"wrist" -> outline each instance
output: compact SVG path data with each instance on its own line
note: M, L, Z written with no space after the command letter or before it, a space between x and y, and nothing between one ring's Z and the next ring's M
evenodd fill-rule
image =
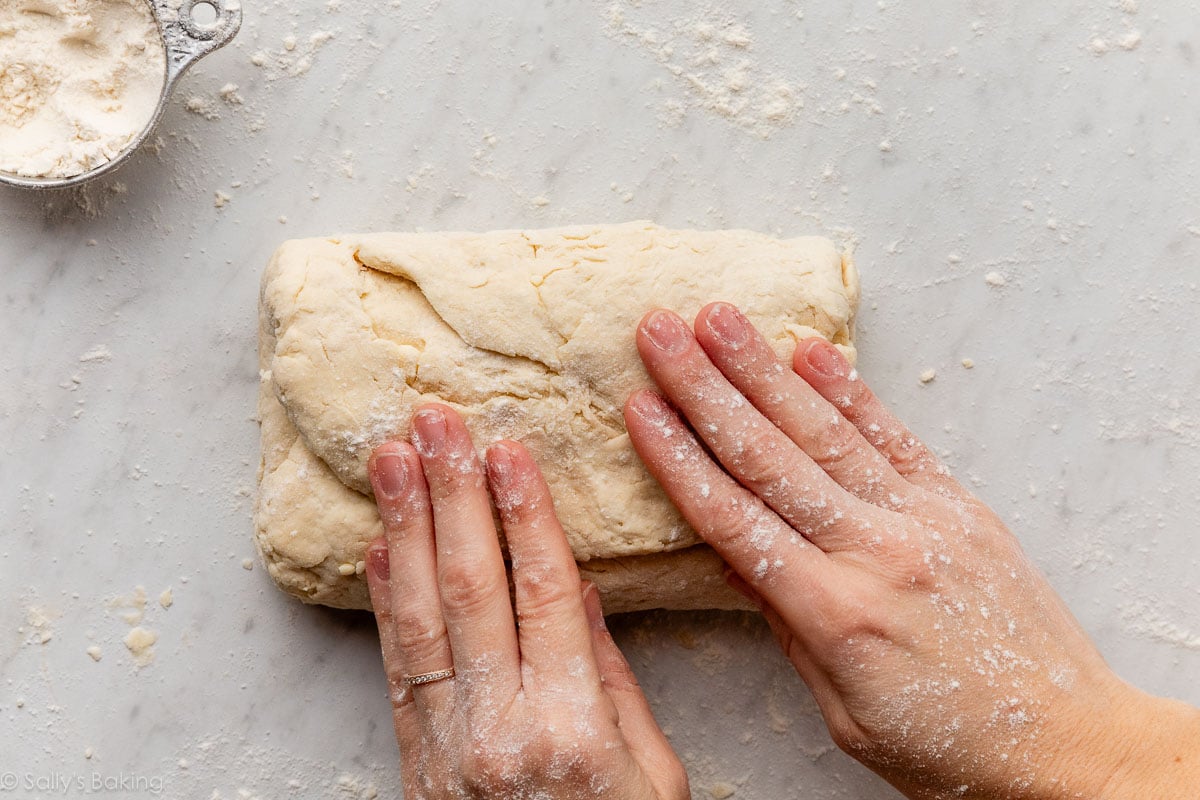
M1056 754L1038 792L1030 796L1039 800L1065 800L1070 797L1091 800L1193 800L1200 790L1200 712L1184 703L1149 695L1113 677L1110 684L1089 703L1075 719L1074 729L1062 743L1046 742Z
M1117 733L1125 739L1124 750L1101 794L1096 796L1104 800L1143 800L1148 797L1157 800L1191 800L1200 794L1200 711L1182 702L1136 693L1140 696L1132 708L1132 718L1127 722L1125 730Z

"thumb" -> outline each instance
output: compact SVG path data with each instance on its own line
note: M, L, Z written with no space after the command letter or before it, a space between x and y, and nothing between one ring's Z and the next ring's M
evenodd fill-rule
M606 626L598 592L591 582L583 582L583 600L592 636L592 646L599 669L603 689L616 708L619 717L618 726L634 759L641 767L661 798L687 796L687 776L682 765L655 719L643 692L628 662L617 646Z
M812 656L803 642L788 625L777 611L756 592L753 588L732 569L727 568L723 574L728 585L757 606L768 624L782 652L792 664L809 689L822 712L828 726L840 725L845 726L854 724L839 694L829 677Z

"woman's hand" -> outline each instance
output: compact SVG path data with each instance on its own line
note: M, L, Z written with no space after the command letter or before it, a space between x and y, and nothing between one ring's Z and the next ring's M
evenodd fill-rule
M835 347L818 338L799 343L791 370L779 361L769 345L736 308L719 302L701 310L693 330L671 312L653 312L642 321L637 344L647 368L673 406L646 390L628 401L625 420L636 449L686 518L735 570L730 581L760 605L788 657L813 692L837 744L913 798L1010 798L1193 797L1164 790L1175 780L1199 774L1200 728L1194 710L1140 694L1119 681L999 519L951 477L930 451L885 409Z
M487 455L487 479L461 419L445 405L420 408L413 421L415 447L394 441L377 449L368 468L387 536L369 546L367 574L389 680L406 800L610 798L614 800L683 800L689 796L686 773L659 729L628 665L607 632L595 587L583 586L542 477L526 450L512 441L495 444ZM486 486L498 509L512 560L516 620ZM405 678L452 669L454 676L411 687Z

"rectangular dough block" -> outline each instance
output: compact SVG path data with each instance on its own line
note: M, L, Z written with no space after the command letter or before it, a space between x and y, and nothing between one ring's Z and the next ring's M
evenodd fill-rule
M651 385L633 345L636 322L652 307L669 307L689 319L707 302L726 299L743 309L785 359L801 337L823 335L854 359L853 338L859 291L855 267L828 240L818 238L778 239L745 231L676 231L642 223L488 233L374 234L285 242L274 255L263 276L260 315L262 458L255 521L257 547L278 586L305 601L344 608L370 608L362 564L366 544L381 533L365 470L372 449L391 438L406 438L412 409L434 399L459 409L480 448L501 437L521 440L542 466L583 577L597 583L608 611L747 607L722 581L720 559L698 540L635 456L622 423L621 406L632 390Z

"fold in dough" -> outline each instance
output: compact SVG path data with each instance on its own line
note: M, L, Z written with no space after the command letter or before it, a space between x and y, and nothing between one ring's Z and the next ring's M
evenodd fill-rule
M723 584L720 560L695 536L636 457L622 423L621 406L631 391L653 385L637 357L634 328L646 311L661 305L690 318L706 303L719 298L739 305L785 359L796 341L815 334L829 338L851 359L859 285L853 264L821 237L780 240L747 231L672 231L645 222L532 231L364 235L287 242L275 253L263 276L260 313L262 459L256 515L256 541L273 579L286 591L310 602L348 608L370 608L362 567L365 545L381 531L365 470L372 449L390 438L406 438L413 407L436 399L462 412L479 447L503 437L523 441L545 471L559 515L585 579L596 581L609 612L651 608L741 608L746 604Z

